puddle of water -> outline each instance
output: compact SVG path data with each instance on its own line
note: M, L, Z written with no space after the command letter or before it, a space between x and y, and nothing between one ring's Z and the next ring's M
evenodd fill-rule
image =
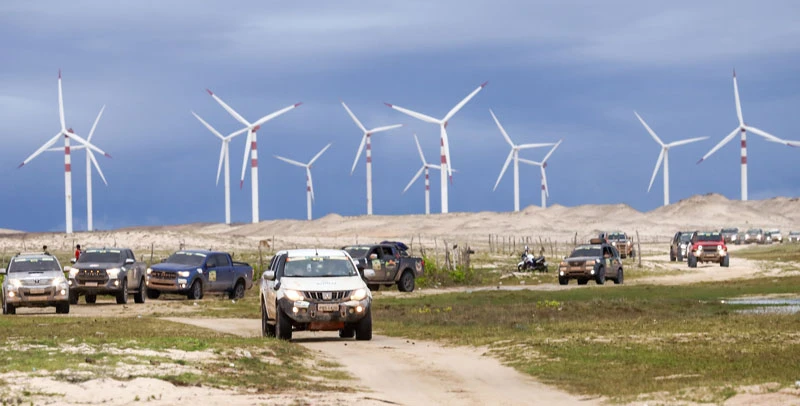
M731 299L726 301L727 304L736 305L749 305L758 306L751 308L738 310L737 313L750 314L791 314L800 313L800 298L750 298L746 299Z

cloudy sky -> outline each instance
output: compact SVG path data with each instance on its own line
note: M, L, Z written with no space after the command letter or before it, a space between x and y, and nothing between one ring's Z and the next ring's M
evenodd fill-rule
M273 158L273 153L306 162L329 141L334 144L313 166L316 199L313 215L366 213L364 158L349 175L362 134L339 103L344 100L368 128L398 123L406 127L373 137L374 209L376 214L421 213L424 209L424 188L421 182L400 193L421 165L411 134L417 133L428 160L438 161L438 128L385 107L386 101L439 118L485 80L490 84L448 123L453 166L459 170L450 188L450 212L513 210L513 175L509 170L494 193L492 189L509 150L488 111L491 107L516 143L564 141L547 164L551 204L568 205L624 203L644 212L663 204L661 173L648 194L647 188L660 149L632 114L636 109L665 142L708 135L709 140L673 149L670 158L671 201L711 192L739 199L740 190L738 138L697 166L696 162L737 125L731 71L737 69L745 122L783 138L800 141L800 10L794 1L681 1L661 2L603 1L408 1L397 2L131 1L5 1L0 4L0 141L0 184L5 192L0 202L0 228L53 232L65 229L63 153L49 151L18 170L18 164L58 132L57 73L62 68L67 126L85 137L102 105L107 106L92 141L114 157L99 159L109 186L93 175L95 228L105 229L129 226L224 221L224 183L215 184L220 142L190 115L193 110L226 135L242 127L205 92L208 87L251 122L290 103L303 102L302 106L264 125L259 133L261 219L306 218L304 171ZM750 199L800 195L799 150L748 135ZM249 174L239 190L245 135L231 142L232 221L247 222L251 217ZM85 154L73 152L74 230L86 229ZM521 166L521 207L540 204L538 167ZM432 173L431 211L440 211L438 173ZM547 150L525 150L520 156L539 161Z

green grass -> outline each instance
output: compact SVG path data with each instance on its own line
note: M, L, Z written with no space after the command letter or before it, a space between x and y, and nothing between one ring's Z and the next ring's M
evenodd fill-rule
M735 251L732 255L743 258L754 260L794 261L800 261L800 244L784 243L785 244L753 245L749 246L740 250Z
M739 314L736 307L720 303L720 299L745 295L797 293L800 276L684 286L651 286L593 287L560 291L498 291L434 295L425 297L397 299L381 298L374 306L376 328L385 334L443 341L452 344L489 347L489 351L519 370L574 393L605 396L618 401L630 401L642 393L668 392L685 400L718 402L730 396L730 387L768 382L793 385L800 360L800 315L757 315ZM711 388L701 392L686 391L686 388Z

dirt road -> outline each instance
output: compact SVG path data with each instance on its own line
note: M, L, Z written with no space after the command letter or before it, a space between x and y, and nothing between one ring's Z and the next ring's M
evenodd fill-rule
M494 358L482 355L485 350L465 347L446 347L430 342L422 342L376 335L369 341L340 340L333 332L295 332L294 341L316 352L322 357L337 362L359 379L359 386L370 394L364 399L384 404L421 405L425 404L448 405L480 405L493 404L516 405L588 405L599 404L600 399L582 399L542 384L502 364ZM242 336L256 336L260 334L260 320L227 319L168 318L170 320Z

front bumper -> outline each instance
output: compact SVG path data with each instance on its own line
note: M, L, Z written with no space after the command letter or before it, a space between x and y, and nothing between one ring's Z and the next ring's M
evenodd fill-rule
M191 286L191 280L188 278L183 278L179 277L174 279L160 279L147 276L146 279L146 286L148 290L154 290L163 292L178 293L187 293Z
M102 281L90 281L71 278L69 281L70 290L74 293L85 294L114 294L121 291L123 282L119 279L113 279Z
M582 265L584 266L560 266L559 269L559 274L558 274L560 278L567 278L574 279L585 278L590 279L595 277L597 273L594 266Z
M6 302L17 307L41 307L52 306L58 303L68 302L69 288L64 286L51 286L39 288L21 287L7 290L5 298Z
M371 298L366 298L359 301L351 300L343 302L321 302L305 300L293 301L284 298L279 301L279 305L285 314L295 322L299 324L320 323L330 322L335 323L352 323L360 321L366 314L369 310L371 303ZM321 307L327 305L336 310L321 309Z
M693 252L694 257L696 258L698 262L721 262L726 255L727 257L727 251L720 251L715 249L713 250L706 250Z

